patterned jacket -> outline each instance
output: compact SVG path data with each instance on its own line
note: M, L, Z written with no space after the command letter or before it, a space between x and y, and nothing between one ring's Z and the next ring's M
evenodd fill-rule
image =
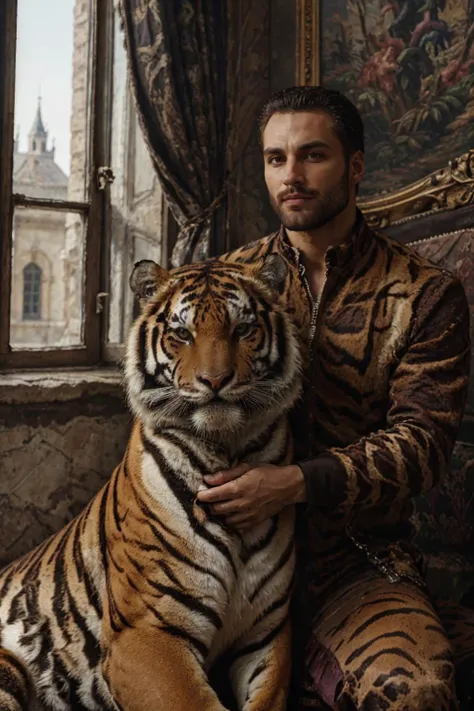
M466 401L470 358L468 303L461 283L449 272L431 264L406 247L385 236L370 230L360 212L351 241L326 251L326 280L317 304L312 301L298 250L291 247L284 229L221 257L225 260L250 262L271 251L282 253L291 267L282 297L293 313L295 322L309 346L309 364L304 395L293 417L298 462L304 474L307 488L307 519L311 529L312 551L326 551L349 525L356 531L366 531L390 539L410 534L409 518L412 512L412 498L436 484L446 471Z

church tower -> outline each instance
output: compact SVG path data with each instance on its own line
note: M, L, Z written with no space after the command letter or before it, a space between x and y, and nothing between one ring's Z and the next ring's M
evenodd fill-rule
M55 146L48 150L48 134L43 121L41 105L41 99L38 98L36 113L28 137L28 147L26 152L20 152L19 147L19 134L15 137L14 149L13 191L32 197L67 200L68 178L62 170L55 162Z
M45 128L42 117L41 106L41 99L39 96L36 114L30 131L28 135L28 153L35 155L47 155L52 158L54 158L54 148L50 151L47 150L47 143L48 133Z

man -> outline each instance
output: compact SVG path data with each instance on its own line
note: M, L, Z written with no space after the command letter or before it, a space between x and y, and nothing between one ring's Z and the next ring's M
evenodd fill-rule
M446 470L466 399L469 363L468 306L460 281L393 241L370 230L356 207L357 190L364 173L364 140L362 120L356 108L341 94L318 87L298 87L279 92L265 104L260 123L267 188L283 227L278 232L222 258L247 262L275 250L285 256L291 268L284 297L305 305L295 309L296 324L309 339L310 358L303 400L294 415L295 464L283 467L244 464L206 479L211 488L199 494L200 500L241 530L273 515L289 504L298 504L297 548L298 562L295 598L295 688L290 707L374 711L436 711L457 709L452 646L425 589L416 552L409 546L411 498L435 485Z

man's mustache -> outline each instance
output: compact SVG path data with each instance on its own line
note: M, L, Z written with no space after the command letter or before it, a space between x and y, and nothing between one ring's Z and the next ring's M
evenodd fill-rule
M279 196L278 195L278 200L281 202L293 197L299 197L297 196L308 197L313 197L317 194L312 191L308 190L304 188L297 189L288 190L283 193Z

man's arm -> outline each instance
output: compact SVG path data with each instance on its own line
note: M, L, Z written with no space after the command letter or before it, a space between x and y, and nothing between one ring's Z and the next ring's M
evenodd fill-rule
M387 417L387 427L343 448L333 448L310 461L299 463L305 479L308 508L337 507L367 509L375 506L409 499L431 488L445 472L454 444L466 401L470 358L469 329L469 308L463 288L458 280L442 273L431 282L420 296L413 322L408 347L396 368L390 384L390 405Z
M205 479L211 488L198 494L198 500L212 505L213 510L238 527L247 528L281 510L285 505L306 502L309 512L336 507L366 509L379 505L405 501L433 486L443 474L451 454L466 401L470 358L469 329L469 308L463 288L458 280L443 273L433 279L420 296L411 328L409 344L392 377L389 396L390 404L387 416L387 427L343 448L331 448L314 459L283 467L245 464Z

